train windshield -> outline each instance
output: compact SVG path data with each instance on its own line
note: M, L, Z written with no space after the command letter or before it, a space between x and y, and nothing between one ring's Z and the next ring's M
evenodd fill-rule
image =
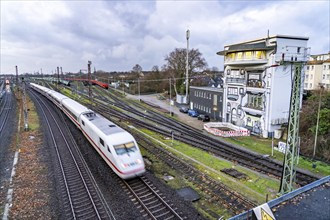
M129 143L117 145L114 145L114 149L115 149L117 155L121 155L131 153L129 152L134 152L138 149L137 148L134 143L135 142L129 142Z

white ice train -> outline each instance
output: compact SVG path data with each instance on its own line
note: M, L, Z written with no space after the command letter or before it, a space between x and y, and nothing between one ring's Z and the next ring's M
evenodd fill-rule
M75 125L79 128L95 149L118 176L124 179L130 179L142 175L145 171L145 167L144 162L136 141L132 135L107 119L75 101L60 93L42 86L30 82L30 86L37 91L41 93L51 100L72 120Z

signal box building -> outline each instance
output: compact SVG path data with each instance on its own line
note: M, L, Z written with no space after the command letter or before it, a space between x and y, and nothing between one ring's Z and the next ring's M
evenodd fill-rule
M290 98L292 87L292 79L294 72L294 65L304 65L307 61L309 51L307 47L308 37L299 37L291 36L278 35L274 36L225 46L224 49L216 54L224 56L224 91L222 115L222 121L248 128L252 133L268 138L275 134L275 137L279 137L281 133L281 126L288 122L290 102Z

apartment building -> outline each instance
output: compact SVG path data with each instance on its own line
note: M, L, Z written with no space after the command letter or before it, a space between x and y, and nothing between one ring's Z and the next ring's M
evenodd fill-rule
M226 122L230 122L236 125L248 128L252 134L260 135L266 138L274 135L279 136L281 132L281 126L287 123L289 115L290 98L292 87L292 79L295 65L303 65L307 62L309 51L307 47L308 37L277 35L269 37L229 45L225 45L224 49L216 54L224 56L224 73L223 98L222 121Z
M307 62L306 69L304 84L304 89L307 90L317 90L321 88L322 85L324 89L330 90L330 52L327 54L311 55L309 61Z

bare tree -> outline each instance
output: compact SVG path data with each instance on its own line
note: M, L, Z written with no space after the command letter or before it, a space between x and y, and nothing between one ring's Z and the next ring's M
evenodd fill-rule
M152 67L151 71L154 72L159 72L159 67L156 65Z
M142 67L138 64L137 64L133 67L132 71L136 73L141 73L142 71Z
M181 93L179 94L184 94L185 92L185 85L184 87L186 68L186 49L182 48L175 48L175 50L165 57L165 61L167 62L163 68L167 70L169 73L174 83L174 90L176 94ZM204 59L198 49L191 49L190 51L189 49L188 60L188 69L189 77L193 76L195 75L197 71L201 71L207 68L207 63L205 59Z

